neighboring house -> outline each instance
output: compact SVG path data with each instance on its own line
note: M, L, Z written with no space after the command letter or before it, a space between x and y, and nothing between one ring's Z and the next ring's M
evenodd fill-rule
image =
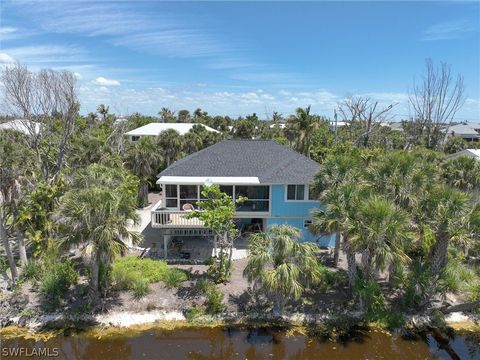
M24 134L29 136L32 135L39 135L41 128L41 124L37 122L29 120L23 119L16 119L0 124L0 130L13 130Z
M276 128L285 129L286 127L286 123L274 123L269 126L271 128Z
M137 128L125 133L131 141L137 141L140 137L147 136L159 136L163 132L170 129L177 131L180 135L184 135L190 131L195 125L199 126L203 126L207 131L214 132L218 132L218 131L210 127L203 124L195 123L151 123Z
M334 246L335 237L330 234L316 238L307 230L311 223L311 210L320 206L320 202L312 198L309 193L309 186L319 167L318 163L293 150L268 140L225 140L188 156L176 162L159 174L157 183L162 187L162 199L152 210L152 227L161 230L166 244L174 235L184 236L190 234L197 236L210 235L199 219L188 219L184 216L187 210L201 200L201 189L203 185L219 184L222 191L233 197L233 201L241 195L249 199L245 202L237 205L235 221L240 229L245 232L264 230L274 224L288 224L301 230L302 240L318 242L322 246Z
M462 138L466 141L479 141L480 139L480 125L478 124L456 124L458 125L453 125L448 128L448 135L451 136L457 136Z
M448 158L456 158L462 156L472 157L478 160L480 160L480 149L465 149L465 150L449 155Z

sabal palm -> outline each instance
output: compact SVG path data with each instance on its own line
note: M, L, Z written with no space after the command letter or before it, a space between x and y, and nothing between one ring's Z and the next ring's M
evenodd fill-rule
M478 197L480 194L480 160L463 156L448 160L442 165L442 171L443 177L449 185L464 191L474 191Z
M320 125L318 119L310 114L310 106L303 108L297 108L295 116L290 119L290 123L295 132L296 136L295 146L296 150L309 157L310 157L310 150L311 138L314 132Z
M377 191L395 202L396 204L409 211L417 211L422 198L429 186L433 183L435 171L432 169L432 165L428 163L414 153L409 153L402 151L396 151L385 155L378 161L369 166L367 172L367 178L374 186Z
M154 139L150 137L143 137L138 141L131 143L127 151L127 163L132 172L140 179L140 184L138 198L143 206L148 205L148 180L154 176L156 171L160 168L163 158Z
M448 248L450 244L455 243L465 246L471 239L470 229L476 228L476 223L478 220L477 214L478 208L474 207L472 200L469 195L459 190L453 188L447 185L437 185L427 194L425 200L422 205L423 215L422 222L428 225L434 234L435 242L430 251L430 259L431 271L435 281L446 266L448 259Z
M406 251L413 236L410 230L411 222L407 213L391 201L378 196L371 196L358 207L354 215L354 219L349 223L351 240L352 245L357 251L362 253L362 266L363 274L366 279L371 279L375 270L379 271L385 270L388 265L401 263L405 263L408 259Z
M172 129L168 129L160 134L158 138L158 143L159 149L162 153L166 162L166 166L169 166L175 161L181 157L184 144L184 138L176 131Z
M103 118L103 120L105 120L107 115L109 111L109 106L103 105L105 104L99 104L101 105L97 106L97 112L101 114Z
M357 208L368 192L368 188L361 184L350 181L332 188L324 193L321 199L324 205L324 209L315 209L312 213L312 225L308 228L313 234L318 235L334 232L340 234L343 239L343 247L346 254L350 286L353 288L357 278L356 262L355 257L355 250L351 243L351 224L356 213ZM336 238L336 245L341 243L339 238Z
M126 239L131 239L134 244L139 242L141 238L139 234L130 230L128 224L132 219L135 223L139 220L135 210L135 201L136 189L125 181L125 172L94 164L77 176L73 189L67 192L61 199L58 215L60 220L68 231L66 242L84 245L90 255L91 273L90 285L93 295L99 294L99 274L100 268L108 269L114 258L126 249Z
M257 287L261 288L269 295L273 296L275 305L274 310L276 314L281 314L285 303L288 298L298 299L303 293L307 284L314 284L318 282L321 276L316 255L317 246L312 243L299 243L300 231L296 228L285 225L272 225L266 232L254 234L250 237L248 263L244 271L244 276Z

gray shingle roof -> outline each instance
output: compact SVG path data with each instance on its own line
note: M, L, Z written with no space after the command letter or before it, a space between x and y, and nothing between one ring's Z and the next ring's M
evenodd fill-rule
M258 177L260 183L275 184L296 184L309 183L318 170L319 164L314 161L295 151L270 140L225 140L188 156L176 162L161 172L158 176L200 176L223 177Z

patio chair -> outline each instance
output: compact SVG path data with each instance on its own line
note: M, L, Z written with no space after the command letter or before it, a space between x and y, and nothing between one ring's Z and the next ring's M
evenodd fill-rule
M194 210L194 206L193 205L189 203L185 203L182 207L182 210L188 212L190 212Z

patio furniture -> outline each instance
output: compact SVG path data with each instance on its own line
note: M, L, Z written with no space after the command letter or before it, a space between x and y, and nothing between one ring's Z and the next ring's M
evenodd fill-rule
M194 210L194 206L193 205L189 203L185 203L182 207L182 210L185 211L190 212Z

